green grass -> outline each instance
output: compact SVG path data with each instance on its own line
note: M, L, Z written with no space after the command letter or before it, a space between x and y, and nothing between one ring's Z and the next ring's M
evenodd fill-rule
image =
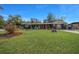
M31 53L36 53L40 54L41 52L41 54L46 53L44 54L49 53L79 53L79 34L70 33L61 31L59 31L55 33L54 33L49 30L23 30L23 34L22 35L10 38L1 38L0 36L0 53L6 53L4 54L11 53L28 53L26 54ZM1 31L0 33L2 33Z

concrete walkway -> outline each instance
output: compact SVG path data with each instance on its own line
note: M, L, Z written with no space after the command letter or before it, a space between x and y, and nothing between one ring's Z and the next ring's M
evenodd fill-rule
M4 31L4 29L0 29L0 31Z
M62 31L74 33L79 34L79 30L62 30Z

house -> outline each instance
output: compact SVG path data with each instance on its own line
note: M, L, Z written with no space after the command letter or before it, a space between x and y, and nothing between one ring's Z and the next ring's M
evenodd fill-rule
M25 23L23 24L24 28L29 29L53 29L51 28L56 27L58 29L66 29L66 23L63 21L54 21L56 22L46 23Z

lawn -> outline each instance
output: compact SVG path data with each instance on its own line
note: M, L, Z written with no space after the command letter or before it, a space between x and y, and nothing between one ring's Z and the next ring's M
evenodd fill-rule
M0 37L0 53L10 54L14 53L13 54L17 53L21 54L19 53L26 53L29 54L27 53L33 54L31 53L37 54L41 54L39 53L43 54L50 53L48 54L55 53L59 53L57 54L62 53L79 53L79 34L70 33L62 31L54 32L49 31L51 30L23 30L22 32L24 33L22 35L9 38L6 38ZM0 32L1 35L3 32Z

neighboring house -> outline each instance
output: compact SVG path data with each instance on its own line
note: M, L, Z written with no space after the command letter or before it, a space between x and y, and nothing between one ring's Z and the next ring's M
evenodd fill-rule
M72 27L72 29L79 29L79 22L75 22L71 23Z
M67 26L70 31L72 28L72 30L77 29L79 29L79 22L74 22L69 24L67 25L69 26Z

